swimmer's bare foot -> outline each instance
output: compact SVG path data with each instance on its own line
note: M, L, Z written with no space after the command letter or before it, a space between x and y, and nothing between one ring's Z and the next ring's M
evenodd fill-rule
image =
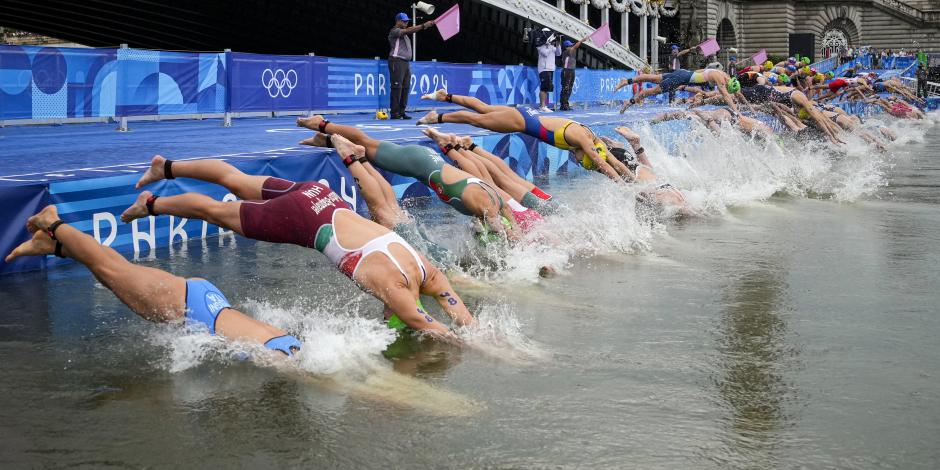
M618 91L624 87L631 84L630 80L626 78L622 78L615 87L614 91Z
M327 134L319 133L310 138L305 139L299 142L299 144L304 145L319 147L330 147Z
M439 89L434 92L420 96L422 100L431 100L443 102L447 100L447 94L448 94L446 89Z
M304 118L298 118L296 121L296 125L299 127L303 127L312 130L319 131L319 125L325 118L321 115L315 115L315 116Z
M423 117L416 122L416 125L423 125L438 124L438 114L435 110L430 111Z
M38 213L30 217L27 221L27 229L30 233L34 233L38 231L45 231L55 222L60 219L60 218L57 212L57 208L53 205L47 205Z
M625 100L622 106L619 111L620 114L624 114L627 109L633 104L635 104L635 100L631 98L630 100Z
M9 263L18 257L27 256L36 256L52 254L55 248L55 241L51 239L47 233L42 230L38 230L33 235L32 239L19 245L10 252L5 258L5 262Z
M142 191L134 203L123 212L120 217L123 222L127 223L140 218L146 217L150 215L146 204L148 199L152 196L152 192L148 191Z
M422 129L422 132L440 146L446 146L449 142L449 134L443 133L436 129L430 127Z
M165 166L166 158L156 154L151 161L151 166L138 181L135 186L136 190L145 186L161 180L165 179Z
M639 142L640 138L638 134L632 130L623 126L615 128L615 132L616 132L625 138L632 143L633 142Z
M337 153L342 157L351 156L361 157L365 155L365 148L360 145L356 145L341 135L332 135L332 141Z

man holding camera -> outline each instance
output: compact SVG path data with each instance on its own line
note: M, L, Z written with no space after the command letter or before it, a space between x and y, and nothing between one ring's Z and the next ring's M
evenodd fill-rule
M390 45L390 51L388 61L390 84L390 99L391 119L412 119L405 114L408 100L411 74L409 62L413 59L412 45L409 35L416 32L429 28L435 24L433 20L412 27L408 27L409 18L407 14L402 12L397 14L395 18L395 25L390 31L388 38Z
M545 43L537 46L538 56L538 68L540 83L540 112L553 112L548 106L548 93L554 91L553 80L554 72L556 67L555 58L561 55L562 51L559 38L556 34L551 32L548 28L543 28L542 33L545 37Z

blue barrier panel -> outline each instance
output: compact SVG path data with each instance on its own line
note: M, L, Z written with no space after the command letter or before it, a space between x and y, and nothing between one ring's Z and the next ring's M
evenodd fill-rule
M225 112L226 100L225 53L198 53L157 51L125 48L117 50L118 71L117 88L117 116L126 116L194 114Z
M316 70L321 73L325 73L326 79L325 84L326 90L319 89L314 100L314 108L320 110L334 109L338 110L359 109L368 109L372 110L387 106L389 102L389 88L388 71L386 62L369 59L318 58L320 65ZM323 82L318 80L318 84Z
M0 209L3 215L3 224L0 228L0 274L37 270L42 267L42 260L37 257L22 258L7 265L2 259L18 245L28 240L31 236L26 229L26 220L49 203L44 184L14 187L0 188L0 201L4 202Z
M635 77L636 71L576 69L575 80L570 101L575 102L594 102L609 101L613 99L624 100L633 96L633 87L629 86L615 93L614 89L621 78ZM560 90L560 86L555 88Z
M306 56L283 56L236 53L227 53L229 62L230 112L280 111L299 111L312 109L315 94L313 58Z
M59 119L83 117L106 117L115 115L117 74L116 49L86 49L24 46L0 46L0 120L11 119Z

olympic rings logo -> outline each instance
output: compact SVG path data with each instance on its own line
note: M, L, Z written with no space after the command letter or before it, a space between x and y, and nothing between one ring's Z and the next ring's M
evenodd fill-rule
M271 98L275 98L279 97L288 98L293 90L298 84L298 76L295 70L291 69L286 72L281 69L272 70L268 68L263 71L261 77L261 84L267 91Z

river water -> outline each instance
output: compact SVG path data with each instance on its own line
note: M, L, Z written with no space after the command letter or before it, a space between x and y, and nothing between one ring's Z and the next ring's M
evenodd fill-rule
M478 281L458 288L481 320L465 349L398 339L379 322L381 307L358 291L321 256L308 250L226 237L176 246L140 263L215 281L239 309L298 333L306 343L301 361L292 365L242 359L248 347L139 320L79 266L0 279L0 465L4 467L224 467L297 466L321 468L936 468L940 463L940 191L940 140L932 123L891 124L902 138L883 156L855 142L839 153L822 144L789 143L785 150L728 133L721 137L676 126L638 127L659 171L680 187L703 217L678 221L656 218L634 205L631 193L590 174L555 179L543 185L568 207L547 221L541 245L500 255L503 269L471 273ZM438 205L418 203L411 208L437 237L456 249L466 237L463 219ZM536 267L548 263L560 270L553 279L538 279Z

